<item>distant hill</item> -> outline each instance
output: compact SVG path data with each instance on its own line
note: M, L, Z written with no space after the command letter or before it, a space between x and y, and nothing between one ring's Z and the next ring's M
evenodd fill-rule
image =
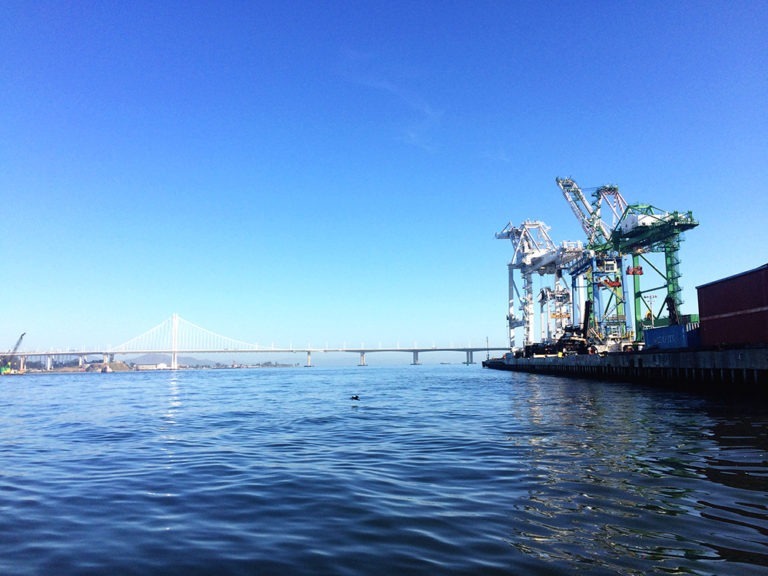
M298 365L295 363L282 363L271 361L265 361L260 363L245 365L228 363L207 359L201 359L190 357L179 356L178 360L178 364L183 367L198 368L211 367L209 368L224 367L236 367L240 368L247 367L292 367ZM128 364L139 365L150 365L148 366L163 364L169 368L171 364L171 356L167 354L147 354L124 361Z
M129 360L127 361L133 364L153 365L164 364L170 366L171 362L171 356L166 354L146 354ZM218 362L205 359L199 359L191 357L178 356L178 362L180 365L196 367L197 366L215 366Z

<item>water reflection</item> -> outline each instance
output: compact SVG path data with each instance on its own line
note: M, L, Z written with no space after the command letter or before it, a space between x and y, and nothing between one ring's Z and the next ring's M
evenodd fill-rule
M735 562L743 562L768 567L768 465L768 414L758 407L735 404L711 403L706 411L715 422L711 427L712 438L716 445L716 449L707 454L700 472L706 479L720 488L701 495L698 501L702 518L721 524L723 533L727 530L729 537L709 544L721 558Z
M768 512L765 498L768 487L768 465L765 420L755 420L754 415L742 420L712 409L707 401L696 397L672 396L662 393L641 393L628 387L579 382L537 382L534 377L527 382L525 398L513 397L512 417L533 433L508 436L508 440L526 449L532 478L528 495L516 509L513 532L512 545L521 552L541 560L584 566L596 563L612 570L648 573L650 560L656 572L681 571L698 573L702 562L726 560L768 567ZM713 521L729 523L729 538L723 538ZM754 491L754 498L745 498L744 489Z
M456 366L430 369L237 371L55 376L32 379L24 394L0 386L0 437L10 441L0 452L0 574L140 573L145 574L192 573L389 574L399 571L410 574L766 574L768 545L766 409L716 404L703 398L616 385L538 377L519 378ZM362 392L358 410L349 410L350 391Z
M180 391L179 377L178 373L171 373L168 383L168 392L167 407L163 417L166 424L175 426L177 414L182 404L181 402Z

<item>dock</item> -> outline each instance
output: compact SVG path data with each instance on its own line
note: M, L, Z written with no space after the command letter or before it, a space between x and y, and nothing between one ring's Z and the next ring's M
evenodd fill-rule
M632 382L669 388L697 390L715 392L728 391L753 392L762 396L768 396L768 346L716 350L650 350L635 352L620 352L598 355L542 356L529 358L515 357L511 354L501 358L493 358L482 362L485 368L546 375Z

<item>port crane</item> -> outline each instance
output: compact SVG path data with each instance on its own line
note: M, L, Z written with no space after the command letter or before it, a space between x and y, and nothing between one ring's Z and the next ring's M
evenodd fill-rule
M583 256L569 266L568 272L571 276L574 300L578 305L579 279L583 279L587 293L586 300L592 301L593 319L590 325L590 335L600 343L605 343L609 340L624 341L633 339L631 321L626 312L628 297L627 285L624 280L622 254L614 247L612 233L626 211L628 205L616 185L607 185L594 189L591 203L576 182L570 178L556 178L556 182L575 215L587 237L587 244Z
M0 373L6 374L10 372L12 368L11 364L21 344L26 333L22 333L16 342L12 350L5 355L0 357Z
M579 221L587 237L587 248L601 252L606 252L610 250L611 236L611 229L603 219L603 208L607 208L612 213L612 221L614 225L622 216L627 207L627 202L620 193L618 187L613 185L608 185L597 188L593 195L594 201L590 203L579 186L570 178L565 179L557 178L556 181L569 205Z
M569 271L573 276L581 274L588 278L587 291L595 306L595 322L598 332L618 334L625 337L631 334L631 325L625 309L628 301L627 277L631 276L633 285L635 338L639 339L642 333L645 317L659 318L665 306L674 311L666 322L673 322L682 303L680 281L680 263L679 252L682 232L698 226L691 212L666 212L647 204L628 204L619 191L618 186L608 185L595 189L592 204L587 200L583 192L573 180L557 178L556 182L580 223L588 238L587 253L581 261L574 264ZM644 263L662 279L662 285L643 290L640 279L644 272ZM658 289L666 292L662 306L658 311L654 311L646 296ZM647 253L664 253L665 264L663 271L647 258ZM623 256L630 256L633 262L624 269Z
M632 257L632 265L627 268L627 274L633 276L635 303L635 325L639 336L642 332L644 314L649 314L655 319L659 317L665 305L669 311L668 323L678 323L677 313L683 302L682 295L679 251L683 232L695 228L698 224L691 212L666 212L647 204L634 204L628 206L611 234L611 242L615 249ZM640 277L643 272L641 261L651 267L663 279L663 285L654 288L643 290L640 284ZM643 296L658 290L666 291L660 311L654 311ZM664 253L664 270L662 271L647 258L646 253Z
M551 340L563 332L566 323L570 318L570 295L562 284L562 272L574 261L581 257L584 249L581 242L563 242L559 247L554 243L548 233L550 227L540 221L526 220L519 226L514 226L511 222L500 232L494 236L498 239L509 239L513 246L513 256L508 265L509 275L509 285L508 320L510 344L511 349L515 348L515 329L523 326L524 336L523 346L532 345L534 330L534 291L533 274L554 275L554 288L542 288L538 298L542 312L547 311L549 315L545 324L542 320L542 330ZM522 282L522 291L518 288L515 271L519 271ZM549 318L554 319L554 335L549 324Z

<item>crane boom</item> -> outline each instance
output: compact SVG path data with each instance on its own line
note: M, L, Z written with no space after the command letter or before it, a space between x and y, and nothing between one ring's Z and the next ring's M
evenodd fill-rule
M10 370L10 365L20 346L26 333L22 333L16 342L12 350L5 355L0 358L0 368L4 373Z
M593 230L591 223L593 209L576 182L569 178L563 179L558 177L556 180L557 184L586 234L588 239L591 238Z
M22 333L16 342L13 348L3 359L9 361L14 357L20 346L26 333Z
M605 185L595 189L593 195L594 201L590 204L580 187L570 178L556 178L557 184L585 232L588 240L588 247L599 252L607 252L615 249L612 243L612 229L622 217L627 207L627 203L621 194L618 187L614 185ZM604 206L610 211L611 219L610 223L605 220L604 215L609 216L605 214Z

